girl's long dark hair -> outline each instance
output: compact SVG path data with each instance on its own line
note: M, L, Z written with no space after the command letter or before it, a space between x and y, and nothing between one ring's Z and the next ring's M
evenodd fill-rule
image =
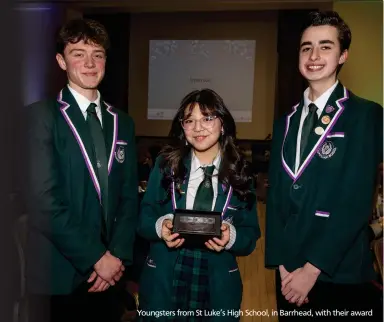
M215 92L209 89L191 91L183 100L173 120L169 136L172 142L164 147L160 152L160 168L163 173L163 186L167 191L172 179L177 184L181 184L185 179L187 175L184 160L191 152L191 148L190 144L186 145L186 138L180 121L184 119L185 111L188 107L190 113L196 104L199 105L201 113L205 115L215 115L222 121L223 132L219 139L221 155L221 161L218 176L219 181L227 186L232 186L234 192L240 200L245 201L250 205L254 202L254 195L251 191L252 183L252 176L248 165L236 145L236 125L234 120L228 109L225 105L222 98Z

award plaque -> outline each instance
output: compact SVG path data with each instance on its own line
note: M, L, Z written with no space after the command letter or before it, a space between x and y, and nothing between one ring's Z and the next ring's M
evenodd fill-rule
M173 233L179 233L180 237L185 239L183 247L202 248L200 247L207 248L204 244L207 241L216 237L220 239L221 237L221 227L222 221L220 212L203 211L180 209L176 209L174 213L173 226Z

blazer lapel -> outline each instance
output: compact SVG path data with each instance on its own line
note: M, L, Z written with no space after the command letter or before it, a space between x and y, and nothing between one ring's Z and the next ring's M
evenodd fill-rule
M103 131L105 140L108 162L108 174L110 174L114 158L115 151L116 147L118 128L118 115L113 110L112 106L108 104L101 100L101 106L103 125Z
M80 150L82 154L91 178L97 193L100 201L101 201L101 195L100 186L96 175L95 168L95 164L93 154L92 140L88 130L86 121L76 101L72 95L67 87L66 87L61 90L58 96L58 102L60 105L60 110L64 118L71 130L79 146Z
M348 99L349 95L347 89L339 82L335 89L328 100L326 105L315 126L314 131L310 135L307 146L305 150L303 155L305 158L302 162L295 177L295 181L299 178L308 165L312 160L317 151L324 142L344 110L343 102Z
M214 211L223 213L222 214L222 218L224 219L225 214L229 206L232 195L232 187L228 187L223 184L219 182L218 185L218 192L215 205L214 207Z
M176 185L176 196L177 200L176 202L177 208L184 209L186 209L186 199L188 184L188 176L180 185Z
M179 208L182 209L186 209L186 198L188 186L188 180L190 175L191 161L191 152L184 160L184 165L186 169L186 175L182 183L180 184L172 183L172 201L173 209Z
M303 101L293 107L293 111L286 117L286 126L284 136L283 144L281 154L283 167L289 176L293 179L295 178L295 165L296 155L297 137L303 105Z

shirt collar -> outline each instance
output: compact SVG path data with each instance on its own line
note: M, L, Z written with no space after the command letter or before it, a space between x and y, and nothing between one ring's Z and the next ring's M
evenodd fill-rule
M193 152L192 152L191 171L191 173L193 173L200 169L202 166L206 166L207 165L202 165L199 160ZM213 164L215 166L215 170L216 172L219 168L220 163L221 159L221 153L218 153L214 160L213 160L212 164L208 164L211 165Z
M67 86L74 97L77 103L83 114L85 114L87 110L87 109L92 102L87 98L72 88L71 88L69 84ZM100 93L101 92L97 91L97 97L95 101L93 103L97 104L96 108L96 112L99 113L100 113L101 108L100 107L100 99L101 101Z
M310 103L314 103L317 107L320 114L321 114L327 103L329 99L329 98L336 87L338 85L339 81L337 80L333 86L332 86L313 102L309 99L309 86L304 92L304 109L308 110L308 107Z

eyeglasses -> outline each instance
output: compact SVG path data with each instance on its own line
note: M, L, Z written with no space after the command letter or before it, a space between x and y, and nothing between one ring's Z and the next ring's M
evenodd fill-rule
M217 118L217 116L213 115L209 115L211 116L205 116L199 119L198 120L189 118L187 119L181 119L180 121L182 126L184 130L191 130L195 128L196 124L196 122L199 122L201 127L208 129L213 127Z

